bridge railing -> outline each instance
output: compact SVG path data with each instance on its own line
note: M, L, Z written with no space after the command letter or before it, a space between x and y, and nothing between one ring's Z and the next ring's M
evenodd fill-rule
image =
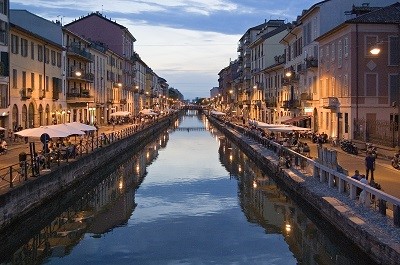
M400 227L400 199L388 194L369 185L364 184L357 180L353 179L341 168L336 165L332 166L325 165L317 160L311 159L307 154L296 152L289 147L285 147L279 143L265 137L262 137L258 131L232 123L226 122L219 120L219 122L223 122L228 126L234 129L241 134L254 140L269 150L279 159L279 165L282 170L292 170L301 173L305 180L309 177L318 178L320 183L323 183L330 188L335 189L340 193L345 195L352 200L356 200L365 207L375 210L392 220L395 226ZM287 167L288 163L291 166Z

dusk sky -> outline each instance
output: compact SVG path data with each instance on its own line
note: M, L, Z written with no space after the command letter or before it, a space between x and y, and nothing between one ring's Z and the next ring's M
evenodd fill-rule
M51 21L60 20L65 24L99 10L105 16L128 28L137 41L135 43L135 50L146 64L150 67L161 77L165 78L171 87L178 89L186 99L193 99L197 97L209 97L210 88L218 86L218 72L229 64L230 60L237 59L237 45L239 40L248 28L258 25L269 19L283 19L290 23L304 10L321 1L313 0L287 0L283 2L272 0L115 0L111 1L101 0L88 0L84 1L66 0L11 0L11 9L24 9Z

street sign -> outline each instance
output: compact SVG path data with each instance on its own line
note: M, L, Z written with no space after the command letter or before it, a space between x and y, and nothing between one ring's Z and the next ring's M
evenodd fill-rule
M43 144L47 144L50 140L50 138L49 134L45 133L44 133L40 136L40 140Z

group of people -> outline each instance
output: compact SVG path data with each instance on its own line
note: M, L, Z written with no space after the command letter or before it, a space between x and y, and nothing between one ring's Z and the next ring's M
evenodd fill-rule
M6 153L8 149L8 145L5 139L4 138L0 140L0 154L4 154Z

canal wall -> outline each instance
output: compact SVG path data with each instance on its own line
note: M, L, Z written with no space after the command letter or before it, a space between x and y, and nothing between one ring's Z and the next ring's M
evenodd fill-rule
M94 172L99 168L121 158L127 151L150 141L161 132L173 124L175 120L179 117L180 113L176 113L173 115L161 118L155 123L129 136L97 149L85 156L80 157L78 160L63 164L49 172L34 179L25 182L21 185L0 196L0 231L19 221L33 209L43 204L48 203L51 199L76 186L88 181L85 177Z
M295 200L300 201L302 205L307 205L311 207L341 233L368 255L378 264L400 264L400 243L398 238L392 238L390 232L384 233L374 227L373 221L379 221L379 218L370 218L373 220L368 220L360 217L350 206L325 192L319 192L308 185L301 174L297 174L294 170L286 169L280 167L279 158L271 152L266 152L261 145L253 141L235 130L227 124L212 117L209 118L210 123L221 131L265 172L275 179L278 184L292 196Z

